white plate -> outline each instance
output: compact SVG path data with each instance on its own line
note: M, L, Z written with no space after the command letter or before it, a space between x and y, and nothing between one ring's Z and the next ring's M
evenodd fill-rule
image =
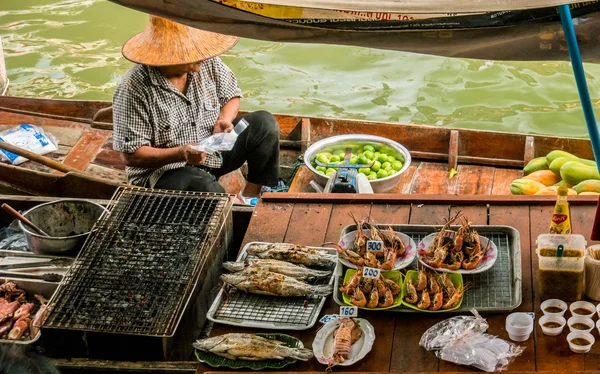
M324 325L317 333L313 342L312 348L315 356L319 362L325 365L329 365L329 360L333 354L334 332L340 324L341 319L335 319ZM363 332L361 338L352 345L349 359L344 362L335 366L349 366L364 358L371 350L375 339L375 334L373 326L367 320L360 318L354 319L359 325Z
M479 235L482 250L488 247L486 254L477 268L470 270L460 269L456 271L442 268L435 268L428 265L423 262L420 255L419 258L419 262L429 268L441 272L453 273L468 274L474 274L486 271L492 267L496 261L498 254L498 250L494 242L483 236ZM423 250L428 249L433 239L438 233L432 233L423 238L423 240L419 243L418 248ZM489 247L487 246L489 241Z
M417 254L416 245L414 241L410 237L405 234L396 231L396 234L400 237L406 248L406 250L403 256L397 258L394 266L392 270L397 270L402 269L406 267L412 263ZM357 234L357 231L352 231L345 234L341 239L338 244L344 248L347 249L352 247L352 244ZM346 260L341 258L338 256L339 259L342 264L349 268L357 269L359 267Z

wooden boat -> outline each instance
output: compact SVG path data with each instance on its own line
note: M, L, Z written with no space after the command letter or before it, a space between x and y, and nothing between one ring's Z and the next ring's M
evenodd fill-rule
M363 133L383 136L402 143L411 153L413 161L410 167L403 175L394 193L411 194L507 195L511 181L521 176L523 166L534 157L542 156L555 149L562 149L583 158L594 159L590 140L465 129L452 129L442 127L282 115L276 115L281 129L281 176L290 181L290 192L311 192L312 173L304 166L297 167L299 158L307 147L314 142L334 135ZM46 156L81 171L63 174L32 162L27 162L16 167L0 162L0 193L52 196L67 196L105 199L110 197L116 187L126 182L123 163L118 152L112 149L112 111L110 101L73 101L8 97L0 97L0 129L24 123L39 125L59 139L59 150ZM221 181L228 192L235 193L243 188L245 181L241 171L225 175ZM453 168L459 172L451 179L448 171Z

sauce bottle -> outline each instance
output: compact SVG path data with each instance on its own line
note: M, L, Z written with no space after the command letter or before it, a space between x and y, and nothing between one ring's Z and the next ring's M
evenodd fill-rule
M571 234L571 229L569 211L569 205L567 200L568 190L566 186L562 186L558 188L558 194L557 199L551 221L549 233L552 234Z

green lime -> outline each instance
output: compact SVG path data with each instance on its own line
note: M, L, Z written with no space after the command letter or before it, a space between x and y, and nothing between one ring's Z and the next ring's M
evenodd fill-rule
M328 176L329 176L336 172L336 169L332 168L327 168L326 172L324 173Z
M389 155L388 158L388 160L387 161L393 164L393 162L397 161L395 160L397 159L393 156Z
M361 173L367 176L371 173L371 170L368 168L360 168L358 169L359 173Z
M392 168L397 171L398 171L403 168L403 163L399 161L394 161L392 164Z
M317 160L322 163L329 163L329 158L323 153L321 153L317 155Z
M405 162L405 158L404 158L403 154L399 153L396 153L396 160L398 160L402 162L403 163Z
M370 160L366 158L364 154L358 157L358 163L361 164L366 164L371 163L368 161Z
M341 158L344 157L345 153L345 150L341 149L338 149L333 151L333 155L336 155Z
M377 160L381 162L381 163L385 163L388 159L388 156L385 154L380 154L377 158Z
M379 171L381 168L381 163L378 161L374 161L373 165L371 166L371 170L375 172Z
M379 179L384 178L388 176L388 173L384 170L379 170L377 173L377 178Z
M374 157L374 153L371 151L365 151L363 154L366 158L372 160Z
M369 180L376 180L377 178L377 174L373 172L371 173L367 176L368 181Z
M326 172L327 168L322 166L318 166L317 165L316 170L322 172Z
M369 151L373 152L375 151L375 147L374 146L370 144L366 144L363 148L364 151Z
M330 163L338 162L340 161L340 157L334 154L334 155L331 156L329 160Z
M358 159L359 158L355 156L356 157L352 157L350 160L350 164L357 164Z
M391 167L393 165L389 162L382 162L381 167L383 169L387 169Z
M390 175L394 173L394 170L391 166L382 170L385 170L388 175Z
M374 152L374 156L375 158L380 157L378 156L382 154L379 152Z

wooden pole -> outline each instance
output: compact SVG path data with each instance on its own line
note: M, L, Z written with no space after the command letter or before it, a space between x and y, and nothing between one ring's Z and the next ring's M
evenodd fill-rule
M47 166L51 168L65 173L70 172L81 172L81 171L72 167L62 164L47 157L39 155L30 151L24 149L5 142L0 140L0 149L2 149L26 158L30 160L41 164Z

